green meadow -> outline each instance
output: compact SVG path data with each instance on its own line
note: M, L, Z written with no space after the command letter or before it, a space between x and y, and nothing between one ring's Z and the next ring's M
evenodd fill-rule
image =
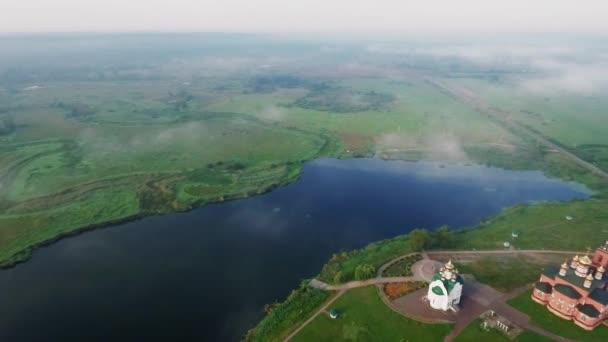
M494 144L498 139L523 156L530 155L528 144L471 109L418 79L386 80L369 77L338 75L322 79L301 75L291 76L227 75L180 83L159 71L158 80L84 81L49 81L34 90L15 89L1 93L4 117L10 118L12 130L0 136L1 185L0 204L0 263L7 265L22 259L32 247L74 231L149 214L188 210L198 205L258 194L298 179L303 162L320 157L380 156L384 158L452 160L458 162L485 162L484 153L498 156L503 148ZM115 201L98 200L115 196Z
M370 341L441 341L451 330L451 324L425 324L411 320L393 311L382 302L374 285L350 290L330 306L336 309L340 316L336 319L331 319L328 314L322 314L317 317L294 337L292 341L337 341L341 340Z
M570 158L513 127L523 127L604 170L608 170L608 87L604 83L573 87L547 70L507 63L503 55L491 62L427 52L443 44L412 42L406 54L390 41L376 46L367 41L315 40L221 34L161 36L132 34L111 37L90 35L36 37L0 36L3 52L0 56L0 266L10 266L27 259L32 249L77 232L154 214L184 211L206 204L257 195L298 180L304 162L322 157L344 158L363 157L484 164L509 169L541 170L548 176L584 184L594 192L588 201L550 202L515 206L470 228L454 232L453 249L498 249L515 229L520 233L514 248L580 250L608 239L608 180L578 165ZM340 339L420 340L423 335L439 340L451 329L446 325L430 326L410 321L392 312L380 300L372 287L350 291L334 304L343 315L336 322L321 314L297 336L298 340ZM408 235L374 243L354 251L337 252L320 271L319 278L330 283L353 280L355 269L363 263L377 268L394 257L415 251ZM300 289L283 303L276 305L248 337L271 341L285 337L329 296L324 293ZM499 120L432 84L429 78L476 96L505 116ZM492 271L497 261L468 265L479 279L506 291L522 283L504 281ZM526 282L536 270L520 260L503 269L510 274L524 274ZM598 61L581 52L570 60L584 60L589 66ZM480 334L470 326L461 339L469 340Z

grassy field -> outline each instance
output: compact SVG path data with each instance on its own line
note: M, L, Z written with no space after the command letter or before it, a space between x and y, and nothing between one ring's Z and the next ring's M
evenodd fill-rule
M461 231L456 234L457 244L461 249L492 249L501 248L503 241L511 241L510 235L512 231L517 231L520 235L513 243L514 247L520 249L544 249L583 250L589 246L596 246L608 238L608 216L605 209L608 204L604 198L597 198L583 201L578 200L574 201L557 203L553 202L530 205L522 205L507 209L497 216L484 221L480 225L473 229ZM572 216L572 221L567 220L565 216Z
M339 312L339 317L334 320L325 314L319 316L295 336L293 341L340 341L344 340L365 341L442 341L444 336L449 333L451 326L446 324L429 325L410 320L394 312L385 305L379 297L376 288L372 286L350 290L330 306Z
M0 222L5 222L0 233L0 264L9 265L34 246L75 230L147 214L186 210L198 205L257 194L298 179L302 162L323 156L344 157L379 155L387 158L424 159L455 160L465 162L483 160L485 155L465 152L476 146L494 157L501 148L492 144L498 140L525 150L527 144L473 110L419 80L398 81L340 75L321 80L297 76L237 76L227 73L213 79L184 82L149 80L49 82L34 90L17 90L2 94L3 102L14 123L13 131L0 135ZM130 198L130 204L118 214L113 206L93 199L111 190ZM78 205L84 209L75 214L78 221L49 213L59 211L77 210ZM327 96L322 93L323 88L340 96ZM161 78L167 76L156 70Z
M451 56L424 55L425 45L406 53L378 52L378 46L351 42L287 41L277 38L200 35L151 36L78 37L1 37L4 50L0 58L0 265L7 266L26 259L31 248L82 230L151 214L188 210L198 205L255 195L299 179L303 162L324 156L345 158L373 155L388 159L455 161L490 165L511 169L541 170L550 176L581 183L596 191L590 200L515 206L469 229L455 233L454 249L500 249L514 229L520 233L514 248L583 249L608 239L608 182L504 123L513 120L590 162L608 170L607 90L598 86L582 91L547 91L549 87L532 90L524 85L538 85L539 70L520 68L526 63L486 64ZM377 268L388 260L412 251L408 236L400 236L359 249L334 255L318 276L327 283L353 280L356 267L364 263ZM325 298L305 290L278 307L253 331L261 339L279 339ZM350 321L319 318L313 326L331 328L333 338L368 336L389 323L366 326L362 320L366 313L355 307L356 299L379 304L371 289L355 291L341 299ZM504 121L493 119L475 107L461 102L427 81L429 77L474 94L505 113ZM498 261L469 265L477 277L507 291L520 282L506 282L490 270ZM535 272L517 260L502 270L512 275L523 271L525 281ZM439 337L446 331L408 322L413 338L426 330ZM591 61L588 49L570 59ZM304 336L324 338L314 328ZM382 305L381 317L391 317ZM387 329L389 334L398 335L403 331ZM303 304L304 294L315 297ZM386 321L401 324L399 317Z
M481 328L481 320L476 320L468 326L455 338L454 342L467 342L490 341L494 341L498 342L501 341L508 342L506 341L527 342L548 342L552 340L543 336L527 331L524 331L513 340L510 339L495 329L491 329L490 331L486 331Z
M473 274L478 281L491 286L499 291L506 292L524 286L537 280L545 264L528 256L484 256L472 262L465 263L460 260L457 260L459 272L467 274Z
M595 163L604 169L608 168L608 137L604 129L608 124L608 119L604 114L608 103L605 96L608 90L604 88L596 89L592 92L584 92L576 94L564 90L538 89L531 91L527 88L524 80L515 77L511 77L497 82L478 79L461 78L451 83L477 93L492 105L507 111L511 119L529 127L574 152L585 160Z
M283 49L273 45L278 57L269 62L265 57L269 51L250 50L263 53L245 58L233 45L204 38L198 43L209 44L222 61L205 55L198 49L182 51L177 63L174 50L142 54L125 46L103 48L104 53L84 57L61 51L45 65L28 64L30 56L17 57L17 49L0 61L0 222L8 222L0 227L0 264L7 265L34 246L71 231L141 215L186 210L202 204L257 194L298 179L302 162L323 156L336 157L378 156L389 159L421 159L478 163L517 169L540 169L552 176L583 183L600 192L607 186L587 171L510 130L425 81L423 75L377 62L377 56L365 56L368 67L342 68L350 53L333 55L313 49L314 43L287 43ZM529 95L506 106L526 117L525 111L556 116L555 123L572 129L545 130L532 120L523 123L587 157L603 158L600 111L608 106L600 99L571 96L548 102ZM505 80L487 85L483 78L460 77L441 80L478 91L493 104L501 105L507 91L519 92ZM120 192L122 210L96 199L114 191ZM373 252L377 257L367 257L374 266L396 254L387 247ZM602 220L595 210L604 204L580 205L586 220ZM567 113L580 107L585 113L580 123L566 120ZM344 279L349 279L357 262L344 261ZM588 129L592 133L584 139L572 138L573 133ZM51 213L72 211L77 220ZM434 74L423 61L422 73Z
M531 292L527 291L509 301L510 305L530 316L532 323L546 330L567 338L573 339L579 341L603 341L608 339L608 328L604 326L600 326L590 332L584 330L573 323L560 318L551 313L543 306L535 302L530 299Z

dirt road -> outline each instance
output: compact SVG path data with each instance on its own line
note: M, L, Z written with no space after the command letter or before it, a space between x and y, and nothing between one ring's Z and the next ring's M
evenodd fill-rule
M552 142L539 133L514 120L507 119L511 116L508 112L493 107L478 96L474 92L458 87L449 86L432 78L428 77L424 80L439 89L443 93L461 102L471 106L479 112L487 115L502 126L514 132L525 135L543 145L546 149L557 151L580 166L605 179L608 179L608 173L595 165L584 160L573 153Z

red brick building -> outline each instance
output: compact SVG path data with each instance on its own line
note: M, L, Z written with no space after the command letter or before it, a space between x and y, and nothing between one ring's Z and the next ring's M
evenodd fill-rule
M559 267L547 267L543 272L532 293L532 299L540 304L545 305L550 312L566 320L571 320L577 325L587 330L592 330L600 324L608 325L608 277L605 272L608 265L608 240L604 246L597 248L592 258L587 255L581 257L577 255L569 263L565 262Z

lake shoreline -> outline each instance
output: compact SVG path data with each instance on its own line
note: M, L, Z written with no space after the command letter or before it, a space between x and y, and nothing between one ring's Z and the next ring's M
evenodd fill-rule
M245 192L224 196L207 201L197 201L182 210L176 210L164 212L150 213L143 212L106 222L82 226L56 236L52 238L30 246L26 249L15 254L7 259L0 261L0 270L9 269L28 261L32 257L32 253L36 250L53 244L64 239L74 237L90 231L112 227L150 217L184 213L190 212L209 205L220 204L231 201L247 199L268 193L275 190L292 184L300 180L304 171L304 164L322 159L348 160L355 159L377 159L389 162L411 162L415 163L422 162L435 163L442 168L446 165L479 166L490 167L506 171L510 170L495 166L479 164L469 162L465 163L461 161L441 161L418 159L419 160L394 158L387 156L373 156L361 155L363 156L339 157L324 157L303 161L298 166L299 171L296 176L284 180L278 183L269 186L256 193ZM546 177L556 179L560 181L574 184L581 188L578 190L587 193L591 199L597 192L581 183L563 180L558 177L547 175L545 171L541 170L524 169L514 171L541 171ZM467 230L476 229L481 221L476 224L468 227L459 228L459 230Z

